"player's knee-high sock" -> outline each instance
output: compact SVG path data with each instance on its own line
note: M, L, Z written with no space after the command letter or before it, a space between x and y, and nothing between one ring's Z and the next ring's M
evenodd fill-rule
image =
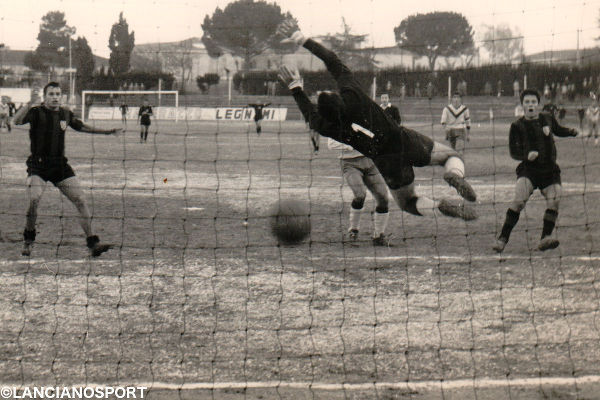
M381 234L385 233L385 232L389 218L389 212L383 212L383 213L375 211L374 216L374 224L373 237L376 238L380 237Z
M542 240L547 236L551 235L555 226L558 214L557 210L550 209L546 209L543 219L543 227L541 237Z
M349 217L349 222L350 224L349 229L350 231L354 230L358 231L360 228L360 220L362 211L362 207L361 209L356 209L353 207L351 207Z
M446 161L444 165L445 171L448 172L455 174L461 177L464 177L465 172L465 168L464 163L459 157L455 156L450 156Z
M434 210L437 206L437 202L433 200L426 197L418 197L415 204L415 208L419 215L426 216L434 216Z
M144 133L144 141L147 141L148 133L148 128L145 128Z
M31 202L26 214L26 221L25 230L30 231L34 231L35 229L36 222L37 218L37 211L38 203L36 202Z
M513 228L515 227L518 221L520 216L520 212L515 211L509 208L507 211L505 220L499 238L503 239L506 241L508 241Z

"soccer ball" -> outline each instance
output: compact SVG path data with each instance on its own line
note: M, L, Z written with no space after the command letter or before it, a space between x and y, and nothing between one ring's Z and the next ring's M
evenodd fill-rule
M298 244L308 236L311 229L311 225L309 213L309 207L307 203L292 199L283 199L274 204L270 215L271 221L271 229L273 234L281 244L289 245Z

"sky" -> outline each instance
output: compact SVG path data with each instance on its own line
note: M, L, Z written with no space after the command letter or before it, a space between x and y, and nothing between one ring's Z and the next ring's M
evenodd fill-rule
M306 36L340 32L343 18L355 34L369 34L366 45L378 47L395 45L393 29L405 18L413 14L440 11L455 11L465 16L473 28L478 40L486 25L508 24L511 28L518 28L524 36L524 49L527 54L547 50L575 49L579 35L579 48L593 47L599 44L595 39L600 36L599 20L600 14L600 0L417 0L267 0L278 4L284 12L288 11L295 17ZM78 35L85 36L95 54L106 57L110 54L108 39L112 24L116 22L121 11L135 34L136 43L167 42L202 36L201 24L206 14L212 15L217 7L224 8L231 0L0 0L0 42L12 49L32 50L38 45L37 38L41 17L50 11L58 10L64 12L68 24L75 27Z

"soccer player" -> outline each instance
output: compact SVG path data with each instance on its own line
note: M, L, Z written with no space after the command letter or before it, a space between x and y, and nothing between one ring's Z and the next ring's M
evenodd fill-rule
M17 109L15 104L9 96L8 98L8 105L9 111L8 128L9 132L11 131L11 127L12 121L16 113Z
M123 99L120 106L119 107L120 113L121 111L123 130L125 130L127 125L127 118L128 106L125 101L124 99Z
M503 251L508 241L512 230L517 223L520 215L533 191L538 188L545 198L547 207L543 219L543 228L538 248L542 251L555 248L559 245L559 241L551 237L557 219L560 199L562 189L561 184L560 169L556 161L556 148L553 136L568 137L577 135L577 130L562 127L551 114L544 112L538 113L540 95L536 90L526 89L519 95L526 114L511 124L509 136L509 144L510 154L513 159L521 161L516 170L517 176L514 198L507 211L505 220L500 234L493 248L497 252Z
M442 112L441 121L446 133L446 140L450 142L451 147L456 150L457 139L462 139L463 143L463 151L466 146L464 142L470 140L469 134L470 130L470 115L469 110L462 102L462 97L459 92L454 92L452 96L451 103L445 107Z
M55 82L50 82L43 89L44 103L38 104L38 89L32 90L31 100L17 111L14 122L17 126L29 123L30 127L29 133L31 154L27 160L27 194L29 206L27 213L22 254L26 256L30 256L36 235L36 223L38 206L48 181L52 182L76 207L80 215L79 222L86 236L87 245L91 256L96 257L108 250L111 246L104 244L100 244L98 236L93 233L91 223L91 218L83 192L78 180L65 155L65 131L69 125L77 131L94 134L117 134L117 129L102 130L85 124L74 116L71 111L61 106L61 89L59 84Z
M253 107L255 112L254 117L254 119L256 127L256 131L257 135L260 135L262 129L260 120L261 121L263 118L263 109L271 104L270 102L268 103L254 103L248 104L249 107Z
M381 102L380 106L389 117L391 117L399 126L401 123L401 118L400 113L397 107L392 104L389 100L389 95L387 94L382 94L381 97Z
M584 121L584 137L586 137L586 141L589 141L593 135L595 139L594 141L594 145L597 146L598 142L600 118L600 107L597 96L594 93L592 104L585 110Z
M140 143L147 141L148 132L151 121L150 117L153 116L153 111L147 99L143 99L143 105L139 108L138 117L138 122L140 125L141 130L140 131Z
M371 159L364 156L350 146L336 141L332 138L328 138L328 148L332 150L336 150L340 151L340 155L342 171L345 180L352 191L354 197L352 201L349 217L349 222L348 237L352 242L356 242L359 234L361 214L366 197L366 188L370 191L376 202L376 207L374 215L372 242L374 246L390 246L389 241L385 234L385 230L389 219L388 204L388 190L384 179L379 172Z
M2 96L0 102L0 132L3 128L3 124L7 126L8 132L11 132L11 127L9 117L9 109L8 100L6 96Z
M476 194L464 178L464 163L456 151L417 132L398 125L387 116L378 104L373 101L362 89L352 73L333 52L311 39L306 39L292 21L287 21L279 25L278 34L301 45L323 61L337 83L340 92L322 92L318 98L318 106L313 105L303 90L303 82L297 69L283 65L280 70L280 78L291 90L295 100L309 126L322 135L351 146L362 154L372 159L386 182L401 209L415 215L434 215L434 210L438 209L444 215L470 220L476 218L474 209L465 203L454 203L448 199L437 201L424 197L417 196L415 192L413 166L444 165L446 170L444 178L464 198L470 201L476 201Z

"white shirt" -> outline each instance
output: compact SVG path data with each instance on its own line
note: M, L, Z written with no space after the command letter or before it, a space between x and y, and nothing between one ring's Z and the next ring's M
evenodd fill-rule
M470 126L470 116L468 108L464 105L460 105L457 110L452 104L450 104L444 108L442 113L441 122L448 129L461 129Z
M331 138L328 138L328 148L331 150L339 150L339 158L344 159L354 158L364 156L364 155L356 150L352 147L346 144L337 141Z
M8 104L0 103L0 115L8 115L9 113L9 108Z

